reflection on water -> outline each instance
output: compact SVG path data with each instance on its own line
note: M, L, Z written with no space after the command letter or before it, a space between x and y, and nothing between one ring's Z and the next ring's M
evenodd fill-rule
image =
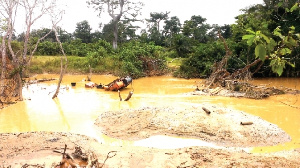
M283 95L275 96L262 100L252 100L240 98L233 98L210 96L188 96L182 93L193 91L196 87L196 82L201 82L201 79L193 79L189 80L170 77L150 77L138 79L121 92L123 99L127 97L129 91L134 90L134 93L130 101L119 101L119 97L117 92L110 92L95 88L85 88L84 75L66 75L63 80L62 87L57 99L52 100L51 98L56 88L56 81L51 81L40 84L35 84L24 88L24 95L25 101L15 104L0 110L0 132L17 132L40 131L53 131L70 132L88 135L97 139L102 143L121 146L130 145L139 145L150 142L153 143L158 139L166 141L170 144L180 140L171 138L168 141L165 136L151 137L148 139L136 142L125 141L111 138L96 132L92 124L98 116L105 111L152 106L164 106L168 105L173 107L205 103L213 103L230 108L244 111L259 116L268 121L277 125L288 133L292 137L292 141L284 144L278 145L274 147L262 147L254 148L252 152L270 152L289 149L300 148L300 95ZM269 86L283 86L295 89L299 89L300 79L293 78L293 79L282 78L278 79L258 79L251 82L257 84L263 84ZM106 84L114 80L117 77L106 75L94 75L92 78L93 82ZM174 143L175 146L182 142L190 146L195 145L211 145L209 144L200 144L199 140L185 139L179 143ZM38 79L44 78L59 77L49 75L38 75ZM75 87L70 86L70 82L77 82Z

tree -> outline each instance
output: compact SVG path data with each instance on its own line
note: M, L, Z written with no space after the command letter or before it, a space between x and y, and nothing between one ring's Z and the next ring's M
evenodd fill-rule
M215 24L210 27L212 28L208 34L208 35L213 41L218 39L218 33L220 30L221 35L226 39L230 38L232 35L231 29L230 25L226 25L226 24L222 26L216 25Z
M160 31L160 22L164 20L168 19L168 15L170 12L161 13L153 12L155 13L150 13L150 19L148 20L147 21L151 23L154 23L154 25L159 33Z
M210 28L209 24L207 24L205 23L206 19L200 16L194 16L196 15L192 16L190 20L184 22L183 29L182 31L185 36L193 38L193 39L198 41L202 43L206 43L208 39L207 33Z
M58 12L53 9L50 10L52 10L51 12L52 26L52 30L53 30L55 34L56 40L59 44L62 53L61 60L61 70L59 79L56 91L52 97L52 99L56 98L57 97L59 93L60 87L63 77L64 74L66 69L67 69L67 65L68 61L65 53L61 42L59 38L58 31L59 27L58 29L57 24L61 21L62 17L63 11Z
M143 5L143 3L139 2L134 2L130 0L91 0L87 1L88 4L93 6L95 9L99 11L99 15L106 10L106 11L112 19L113 27L113 32L114 36L113 43L113 48L116 49L117 49L118 37L118 24L122 16L128 14L132 16L134 18L137 16L140 10Z
M2 70L1 79L5 78L8 80L13 81L10 86L13 87L13 96L18 97L19 100L23 100L22 91L22 76L27 67L30 63L31 58L36 50L37 46L41 39L45 38L45 36L37 40L37 41L33 50L29 51L30 45L29 47L30 34L32 27L34 23L48 13L50 9L55 7L55 0L50 1L44 0L36 0L32 1L24 0L2 0L0 3L0 11L1 15L5 18L6 27L4 30L4 35L2 39L2 43L1 47L2 51L1 53L2 57ZM25 16L24 21L25 19L26 30L24 34L24 40L23 47L22 51L14 51L12 47L12 42L13 32L15 24L15 18L17 13L21 16ZM18 8L19 6L24 9L24 13L19 13ZM7 40L7 46L9 53L7 54L5 43ZM13 67L5 69L9 64ZM8 59L7 55L9 54L10 56ZM50 32L45 35L49 35L51 31Z
M92 38L91 31L92 29L89 24L87 20L85 20L76 24L76 28L74 33L74 37L82 40L83 43L90 43L92 42Z
M167 46L171 46L172 44L171 42L173 37L178 34L179 34L181 29L181 25L180 21L178 17L174 16L175 17L171 17L170 20L165 20L165 24L163 32L166 41L165 42Z
M0 12L2 17L4 17L5 21L4 21L1 34L2 34L1 49L1 53L2 61L1 59L2 64L1 73L1 88L0 93L1 97L6 97L8 93L5 93L5 90L8 90L5 86L9 87L9 85L7 86L5 79L8 75L8 71L12 70L14 65L11 64L13 64L11 60L8 57L6 42L7 38L9 42L10 45L12 43L11 42L13 31L14 24L15 20L14 19L16 15L16 10L17 12L19 2L17 1L5 0L1 0L0 3ZM0 100L1 102L2 104L2 100Z
M113 41L114 37L113 29L114 25L113 25L112 21L110 22L109 23L104 25L102 31L102 38L107 41Z
M120 31L119 35L121 38L120 42L123 42L128 40L135 39L137 37L136 32L137 29L141 27L137 26L133 26L135 25L131 24L137 20L133 20L129 18L125 18L124 20L121 20L118 26Z
M167 19L168 17L169 12L163 13L158 13L154 12L156 13L150 13L150 19L146 19L147 23L148 30L149 34L149 40L155 42L156 45L163 45L163 38L162 34L160 30L160 22Z
M289 9L295 4L298 2L299 4L299 0L263 0L267 9L274 9L278 7L283 7Z

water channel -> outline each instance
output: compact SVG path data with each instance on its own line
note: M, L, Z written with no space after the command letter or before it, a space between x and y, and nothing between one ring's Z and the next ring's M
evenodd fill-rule
M113 110L130 109L153 106L161 107L170 106L182 106L189 104L213 103L218 105L243 111L260 117L279 126L291 136L292 141L280 145L265 147L256 147L251 150L253 152L272 152L300 148L300 95L292 95L292 94L272 96L263 100L256 100L241 98L235 98L212 96L194 96L183 94L194 90L197 83L201 83L202 79L180 79L167 76L157 77L147 77L134 80L132 84L125 89L121 91L122 98L126 98L128 92L134 89L134 93L130 101L119 101L119 97L117 92L110 92L95 88L84 88L86 75L65 75L62 84L62 89L57 99L52 100L51 98L56 88L57 80L29 85L23 89L25 101L14 104L0 110L0 133L12 133L38 131L46 131L69 132L87 135L96 138L99 142L112 145L151 146L160 148L165 145L154 145L158 143L162 144L165 140L171 148L200 145L212 146L214 144L204 143L199 140L174 137L157 136L144 141L135 142L120 140L108 137L96 131L93 126L95 120L102 112ZM259 85L276 86L284 86L293 89L300 89L300 78L269 78L267 79L256 79L251 82ZM107 84L117 78L115 76L105 75L92 75L92 82ZM46 74L33 77L39 79L48 78L58 78L57 75L49 75ZM70 82L77 82L75 87L70 86Z

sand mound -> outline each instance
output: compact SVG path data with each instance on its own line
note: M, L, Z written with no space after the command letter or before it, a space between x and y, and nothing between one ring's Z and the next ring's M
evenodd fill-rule
M140 109L132 110L132 109L117 111L109 111L103 114L96 120L95 124L101 132L111 137L129 140L140 140L155 135L167 135L196 138L222 146L243 147L266 146L270 146L290 141L292 139L284 131L275 125L264 120L259 117L255 116L239 111L224 108L206 104L206 105L193 106L189 105L181 108L153 108L149 107ZM211 113L207 114L202 107L208 109ZM242 125L241 122L250 122L250 125Z

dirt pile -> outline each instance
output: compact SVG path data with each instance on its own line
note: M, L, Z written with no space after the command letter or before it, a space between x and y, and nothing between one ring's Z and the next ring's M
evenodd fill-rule
M191 137L214 143L220 146L243 147L266 146L270 146L290 141L292 139L285 132L275 125L268 122L258 117L239 111L224 108L207 104L196 107L187 105L187 106L180 108L145 108L134 110L109 111L101 115L94 124L97 125L101 132L111 137L128 140L137 140L147 138L154 135L169 135L185 137ZM211 113L207 114L202 107L203 107ZM246 122L247 125L242 125L241 122Z

